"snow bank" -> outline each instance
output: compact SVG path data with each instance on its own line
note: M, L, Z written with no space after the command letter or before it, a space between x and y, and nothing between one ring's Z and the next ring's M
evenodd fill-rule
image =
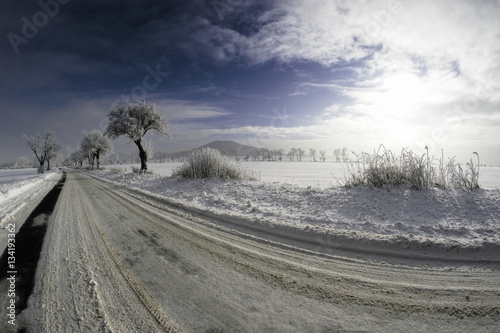
M105 179L160 195L171 201L226 217L234 218L260 225L269 229L279 228L298 235L309 234L321 245L340 244L344 247L382 248L393 251L404 249L408 251L427 252L439 251L476 253L482 256L488 253L488 258L500 259L500 191L480 189L471 193L438 189L420 190L397 190L389 192L381 189L363 188L331 188L307 187L279 182L212 180L192 180L156 175L139 175L116 170L110 171L95 171L91 173Z
M61 173L57 170L50 171L43 174L37 174L37 169L23 169L21 170L0 170L0 227L2 227L7 219L22 207L31 197L47 187L52 188L54 181L60 177Z

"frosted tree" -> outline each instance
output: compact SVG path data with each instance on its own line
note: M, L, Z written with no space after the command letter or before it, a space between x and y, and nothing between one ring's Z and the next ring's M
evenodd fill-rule
M148 131L152 130L159 134L164 135L170 138L169 129L169 125L162 114L158 110L155 104L145 101L143 102L131 102L121 105L115 105L109 113L108 118L110 122L105 132L110 138L115 139L121 136L126 136L136 144L138 148L141 165L141 172L147 172L147 164L148 154L142 143L143 138Z
M24 156L22 156L17 158L15 163L14 166L16 168L26 168L30 167L31 163L28 157Z
M72 163L76 166L78 166L78 164L81 168L86 157L86 153L80 149L78 150L73 152L69 157Z
M97 169L101 168L100 167L100 156L108 153L112 151L112 147L111 143L108 138L104 136L102 132L98 130L95 130L90 132L87 136L85 136L81 143L81 148L89 157L89 164L91 164L93 169L94 161L97 161Z
M36 158L39 163L39 167L38 172L43 174L43 168L45 161L49 161L51 157L55 155L55 152L59 150L60 146L55 135L54 131L49 130L43 135L37 134L31 137L23 136L28 147L34 154ZM50 165L49 163L47 170L48 172L50 169Z

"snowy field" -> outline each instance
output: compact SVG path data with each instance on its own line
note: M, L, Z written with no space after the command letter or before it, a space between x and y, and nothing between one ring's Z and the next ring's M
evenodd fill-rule
M482 188L472 193L434 189L417 191L405 189L389 191L381 189L339 187L345 172L341 164L313 162L244 162L244 166L259 177L259 181L189 180L171 177L172 171L180 165L176 163L148 164L154 175L140 175L131 173L131 165L106 166L104 170L90 172L95 176L130 187L153 193L185 206L209 212L228 218L234 218L260 224L267 228L289 228L295 233L316 233L327 238L336 237L363 244L383 244L396 250L402 247L419 252L423 247L452 248L467 252L476 251L493 253L500 245L500 167L481 167L479 182ZM36 175L36 169L24 170L0 170L0 221L4 220L6 214L55 177L55 173ZM500 258L500 254L495 253L496 258Z
M175 202L226 217L247 220L252 223L258 223L267 228L289 228L295 233L312 233L322 235L328 239L340 239L377 247L382 244L389 249L397 250L401 248L418 251L460 249L461 253L487 252L499 259L500 235L500 168L486 167L481 168L480 184L482 188L472 193L435 189L417 191L405 189L391 191L367 188L345 188L337 186L345 176L342 165L337 163L289 162L249 162L242 165L258 174L260 181L188 180L171 177L171 173L179 163L149 164L149 169L154 171L153 175L138 175L131 173L131 166L125 165L91 173L96 176L131 187L154 193Z
M336 187L344 181L347 169L343 163L315 162L243 162L242 166L255 173L260 180L267 183L277 183L295 185L301 187L310 187L318 189L324 189ZM481 167L479 182L481 188L486 189L495 189L500 190L500 167ZM149 163L148 168L155 173L164 176L170 176L173 170L178 167L181 163ZM108 168L120 168L130 172L132 165L120 165L118 166L105 166ZM140 165L134 165L136 168Z

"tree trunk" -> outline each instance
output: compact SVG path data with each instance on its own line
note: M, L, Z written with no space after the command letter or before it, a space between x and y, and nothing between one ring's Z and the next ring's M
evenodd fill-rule
M47 167L47 171L50 171L50 159L47 159L48 166Z
M100 167L100 154L99 152L100 151L96 152L95 157L97 161L97 168L99 171Z
M147 153L142 146L140 140L135 141L135 142L139 150L139 155L141 163L141 172L147 172Z
M38 173L39 173L43 174L44 172L44 171L43 167L44 163L43 161L39 161L40 165L39 170L38 168Z

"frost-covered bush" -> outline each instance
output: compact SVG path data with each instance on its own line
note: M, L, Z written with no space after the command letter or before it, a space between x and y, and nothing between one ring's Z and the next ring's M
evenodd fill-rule
M179 176L186 178L223 178L239 180L253 179L254 178L250 172L241 167L241 165L231 162L222 154L218 150L210 148L204 148L202 149L193 151L189 156L186 162L176 169L173 174Z
M477 157L477 164L473 163L472 158L466 165L465 170L461 165L456 163L454 158L449 159L448 163L444 164L444 154L438 161L433 157L429 157L428 150L425 154L419 155L406 148L402 149L400 156L396 156L382 145L378 149L373 155L364 152L356 156L357 160L348 165L348 172L345 181L345 186L355 186L366 185L375 187L398 188L402 186L414 189L420 189L432 187L451 189L459 189L467 191L471 191L478 188L479 168L479 157L475 151L474 153Z

